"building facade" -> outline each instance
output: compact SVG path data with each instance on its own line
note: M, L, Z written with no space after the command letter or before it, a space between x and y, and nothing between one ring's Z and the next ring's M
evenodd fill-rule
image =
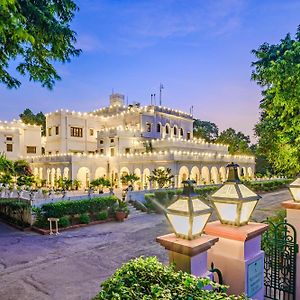
M30 157L42 154L42 148L41 127L36 125L31 125L25 124L21 121L3 122L0 121L0 153L5 154L7 158L14 160L19 159L22 157Z
M88 113L60 110L46 115L46 128L45 155L31 155L27 157L37 178L46 180L48 185L54 186L57 179L62 178L77 179L82 182L82 188L86 188L91 180L103 176L109 178L115 187L122 187L121 176L127 173L134 173L141 179L136 184L136 188L151 188L148 177L155 168L170 168L174 176L174 186L180 186L182 181L190 177L196 180L197 184L212 183L219 183L226 178L226 165L233 161L240 165L240 174L250 178L254 176L255 166L255 160L253 156L229 155L227 145L213 144L193 138L193 116L180 111L160 106L151 105L142 107L139 103L124 106L124 96L114 93L110 98L109 106Z

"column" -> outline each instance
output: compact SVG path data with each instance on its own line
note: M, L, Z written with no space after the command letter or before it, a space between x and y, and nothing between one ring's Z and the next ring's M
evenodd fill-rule
M261 249L261 234L267 230L268 226L267 224L255 223L250 223L247 225L236 227L222 224L218 221L208 223L205 229L205 233L219 238L219 242L215 246L208 250L208 267L213 262L216 268L220 269L222 273L224 281L224 284L229 286L228 293L237 295L244 293L248 295L251 299L260 300L264 300L264 253Z

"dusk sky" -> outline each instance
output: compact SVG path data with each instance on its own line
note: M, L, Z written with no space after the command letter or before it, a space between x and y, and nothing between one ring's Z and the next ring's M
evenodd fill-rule
M139 1L127 0L76 0L80 10L73 21L73 29L78 33L78 45L83 51L81 56L64 65L56 65L62 78L51 92L37 83L29 83L27 78L21 78L22 86L17 90L9 90L4 85L0 85L0 99L1 103L0 120L10 120L17 117L27 107L36 112L41 111L45 113L62 108L78 111L90 111L108 104L108 97L112 90L125 94L130 102L137 101L145 105L150 103L150 93L156 93L158 99L160 81L165 87L163 94L163 105L189 112L190 107L194 105L194 117L215 122L221 130L231 127L250 135L259 115L260 88L254 83L250 81L251 69L250 65L254 58L250 51L264 42L276 43L290 31L293 36L300 21L300 1L276 0L230 0L226 1L176 0Z

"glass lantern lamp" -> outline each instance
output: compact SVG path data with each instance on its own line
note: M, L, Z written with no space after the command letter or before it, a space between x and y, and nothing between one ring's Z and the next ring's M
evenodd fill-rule
M294 201L296 202L300 202L300 174L297 179L289 185L289 189Z
M208 220L212 213L212 208L200 200L199 196L194 192L194 187L195 181L190 179L182 182L184 186L182 195L177 196L177 199L169 206L167 208L166 216L172 227L177 237L180 237L186 239L191 240L201 235L206 224Z
M214 206L219 219L222 224L226 224L238 226L246 225L248 223L251 216L258 202L261 197L252 191L243 184L241 182L238 175L238 169L239 165L232 163L227 165L228 171L228 178L226 182L211 196L211 200Z

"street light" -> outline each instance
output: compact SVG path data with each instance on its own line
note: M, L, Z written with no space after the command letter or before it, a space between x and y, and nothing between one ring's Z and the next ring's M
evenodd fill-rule
M212 213L212 208L207 205L201 201L199 197L194 191L195 180L187 180L183 182L184 186L182 195L178 196L176 201L169 206L166 214L167 218L172 226L175 233L177 237L179 237L190 240L200 236L208 220Z
M294 201L296 202L300 202L300 175L296 180L289 185L289 189Z
M221 223L233 225L237 226L241 226L247 224L258 202L261 197L242 184L239 178L238 173L238 169L239 165L232 163L227 165L228 171L228 177L227 181L223 184L221 188L214 193L211 198L217 213L219 219Z

